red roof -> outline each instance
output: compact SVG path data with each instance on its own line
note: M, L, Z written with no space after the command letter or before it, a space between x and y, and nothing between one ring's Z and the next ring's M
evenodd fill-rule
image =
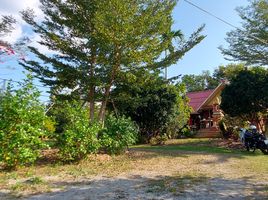
M193 109L193 112L197 112L199 108L208 98L214 91L214 89L210 90L208 90L195 92L191 92L187 93L187 97L189 98L189 103L190 107L194 108Z

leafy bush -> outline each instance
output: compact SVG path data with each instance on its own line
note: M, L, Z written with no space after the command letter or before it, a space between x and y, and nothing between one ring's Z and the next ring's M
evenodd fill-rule
M219 127L222 137L226 139L230 137L229 136L228 134L226 125L223 119L218 122Z
M15 89L10 83L8 86L7 91L2 94L0 98L0 160L7 168L14 168L20 165L23 165L27 163L32 163L38 158L40 149L46 146L42 139L41 139L46 133L44 125L44 121L48 118L45 115L45 108L39 101L40 92L33 86L32 81L32 77L29 75L27 79L21 84L19 89Z
M223 119L219 121L219 124L218 124L221 131L222 137L225 139L233 138L231 139L237 140L239 137L239 131L235 128L238 127L243 128L247 128L248 124L248 122L243 119L239 117L230 117L229 115L225 115Z
M85 157L89 153L93 153L97 151L99 147L99 143L97 137L98 134L102 127L98 124L90 124L89 119L89 114L88 109L82 106L80 102L73 101L71 102L66 101L62 103L62 108L65 115L69 122L63 126L63 132L55 134L59 151L60 156L63 161L72 161L81 159Z
M102 146L108 153L113 154L118 154L123 152L129 145L134 144L135 144L137 140L138 130L137 126L132 122L130 118L122 117L117 118L113 115L109 115L106 120L105 123L105 127L102 131L99 138L101 142Z
M151 145L164 145L165 143L168 139L167 135L165 134L161 135L159 135L155 137L152 137L149 142Z
M55 125L56 127L56 123L53 119L49 118L46 118L44 122L45 131L46 129L48 133L47 136L49 136L53 134L54 134L55 130L56 130Z
M66 108L65 108L67 100L61 100L55 99L53 103L54 104L48 105L49 109L47 113L47 115L54 119L54 125L55 131L53 132L59 133L63 133L65 125L66 126L71 121L68 115L64 114L66 113Z
M191 130L189 126L185 126L181 131L182 135L183 135L188 138L190 138L194 137L197 133L196 131L192 130Z
M140 70L142 71L125 74L127 75L131 75L132 78L127 77L122 77L122 80L117 82L115 89L111 92L113 102L107 106L112 110L116 110L121 115L129 117L138 124L140 132L140 142L144 142L148 143L152 137L155 137L167 133L168 135L175 136L180 129L186 124L190 114L189 108L187 104L187 99L184 98L185 94L185 88L182 84L173 85L166 80L159 76L159 74Z

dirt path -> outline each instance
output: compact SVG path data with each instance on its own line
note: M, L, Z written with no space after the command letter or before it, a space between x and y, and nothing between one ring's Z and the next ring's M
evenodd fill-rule
M209 179L205 184L203 183L191 186L183 191L176 192L172 191L158 191L158 186L154 186L154 188L149 188L148 183L153 180L156 180L160 177L144 177L131 175L133 176L125 177L108 178L100 177L88 182L82 182L76 185L68 187L65 191L48 194L38 195L26 199L33 200L70 200L74 199L79 200L94 200L98 199L102 200L119 199L146 199L151 200L156 199L158 200L163 199L197 199L201 200L228 199L259 199L261 200L268 199L264 192L265 188L264 183L254 184L245 180L228 180L220 178Z
M29 200L114 200L118 199L141 200L170 200L181 199L208 200L223 199L221 200L238 199L250 199L268 200L268 157L263 155L259 152L254 153L250 153L238 151L230 151L229 148L221 145L218 149L218 142L207 140L202 141L189 139L172 141L168 145L156 147L146 146L134 147L126 154L118 156L109 156L105 154L92 155L78 163L67 165L44 165L28 167L15 172L5 173L0 174L0 200L22 199Z
M222 199L226 200L231 199L258 199L263 200L268 199L268 174L259 174L245 165L247 161L240 158L233 158L228 155L198 155L192 154L190 155L184 154L184 156L173 157L169 155L165 156L148 158L146 161L139 161L134 169L120 174L116 176L108 177L104 175L100 175L89 179L67 182L62 181L57 183L66 187L63 191L32 196L24 199L31 200L70 200L74 199L79 200L94 200L127 199L134 200L143 199L158 200L163 199L167 200L178 199L190 199L207 200ZM242 168L238 167L244 164Z

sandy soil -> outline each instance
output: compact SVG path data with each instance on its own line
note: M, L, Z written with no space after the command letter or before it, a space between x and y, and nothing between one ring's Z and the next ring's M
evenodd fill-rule
M187 199L207 200L222 199L226 200L231 199L259 199L261 200L268 199L268 175L255 173L254 170L246 170L239 169L239 164L237 158L233 158L228 155L205 155L185 154L182 156L171 156L150 158L151 162L146 164L137 163L136 168L112 177L101 175L87 179L68 182L61 181L57 183L64 185L65 189L61 191L32 196L24 199L31 200L70 200L74 199L79 200L92 200L129 199L138 200L146 199L150 200Z
M147 182L155 178L151 177L133 176L111 178L99 177L93 180L70 187L64 191L53 193L34 196L26 199L33 200L69 200L73 199L82 200L91 200L100 199L104 200L113 199L146 199L150 200L178 199L199 199L203 200L226 199L259 199L261 200L268 199L265 193L263 192L264 188L264 183L251 183L244 180L229 180L218 178L211 179L205 184L196 185L185 190L179 194L174 194L171 192L148 192Z
M101 155L96 155L93 160L83 162L78 165L62 166L51 168L41 165L36 172L32 171L31 177L23 176L8 179L10 185L16 186L16 183L22 183L28 187L19 190L20 199L31 200L114 200L122 199L137 200L169 200L182 199L211 200L220 199L224 200L235 199L250 199L268 200L268 160L268 156L264 156L260 154L252 154L214 153L195 151L161 151L138 148L134 148L128 154L112 158L112 157L105 154ZM0 200L18 199L18 196L11 196L17 192L0 188ZM239 143L220 141L212 145L227 148L240 149ZM28 178L40 176L44 183L34 185L37 189L27 191L31 183ZM95 173L91 173L93 169L99 169ZM48 186L49 190L40 188ZM34 191L40 193L34 195ZM195 148L194 143L191 148Z

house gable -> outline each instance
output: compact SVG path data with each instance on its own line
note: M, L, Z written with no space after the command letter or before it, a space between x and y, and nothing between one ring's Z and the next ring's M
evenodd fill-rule
M187 97L189 98L189 106L193 109L192 114L197 113L204 108L210 106L214 106L212 105L216 104L220 105L221 101L221 93L226 84L222 83L216 88L211 90L200 91L196 92L191 92L187 93Z
M208 98L213 92L215 90L204 90L206 91L191 92L187 93L187 97L189 98L189 105L192 109L193 114L194 113L197 113L200 107Z
M214 105L220 105L221 103L221 95L223 88L224 90L225 84L223 83L221 83L218 87L214 89L210 96L202 103L204 104L201 104L198 110L199 110L206 107L210 107Z

